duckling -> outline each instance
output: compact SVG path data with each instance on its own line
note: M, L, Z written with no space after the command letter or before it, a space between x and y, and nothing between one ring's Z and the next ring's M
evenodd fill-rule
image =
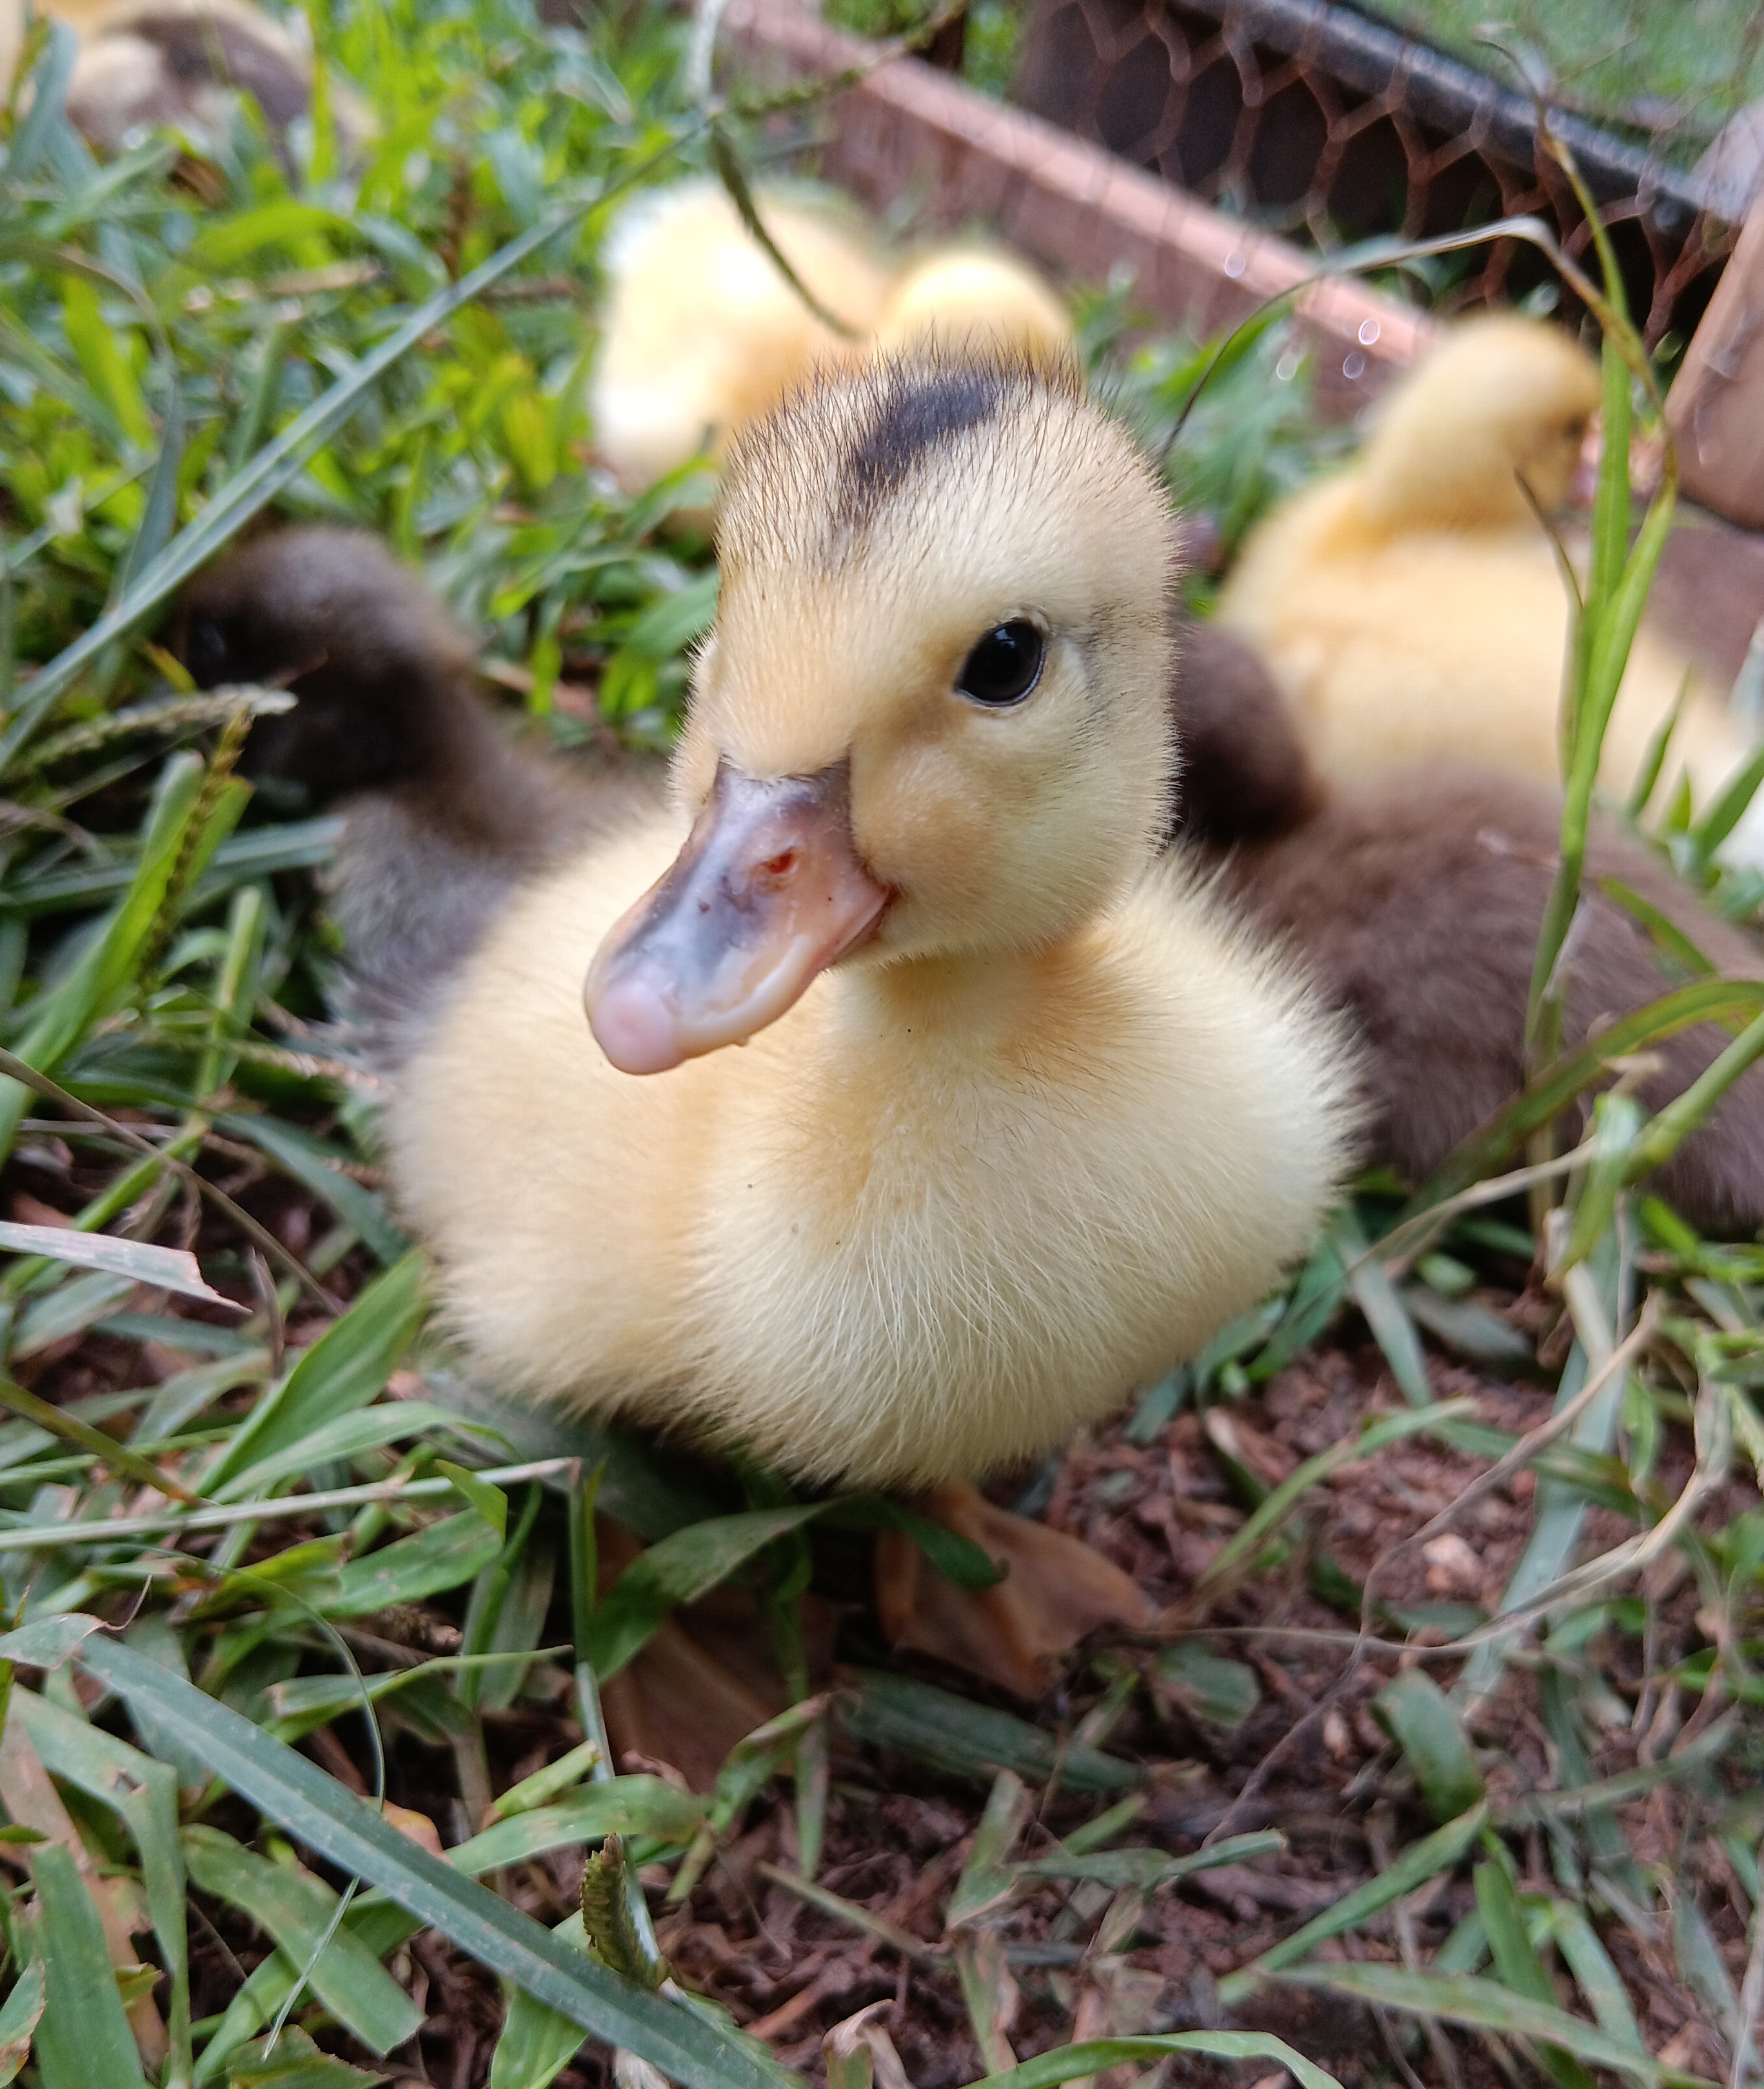
M769 234L819 302L852 332L843 336L813 314L743 224L734 204L717 182L692 180L643 194L618 216L602 251L608 285L601 349L591 379L590 404L598 453L629 490L647 487L763 411L816 364L850 359L882 314L891 272L854 217L786 191L761 189L757 198Z
M1219 598L1218 620L1257 649L1293 706L1307 751L1326 779L1347 783L1417 757L1445 756L1516 771L1547 783L1559 777L1558 716L1569 626L1569 600L1555 551L1518 482L1547 514L1566 498L1585 432L1600 402L1599 373L1589 357L1561 330L1505 314L1465 322L1393 393L1366 447L1352 466L1294 495L1252 532ZM1645 628L1638 636L1605 741L1602 783L1626 798L1686 676L1686 664ZM1698 805L1706 805L1750 755L1752 739L1715 689L1693 674L1669 760L1687 770ZM1729 839L1729 856L1750 861L1764 854L1764 807Z
M546 760L512 742L473 695L473 641L422 581L368 531L310 524L269 533L241 546L191 582L180 602L176 646L199 686L255 682L286 687L298 701L293 711L256 722L242 763L247 775L315 803L343 802L348 815L330 877L332 905L350 960L349 1014L370 1027L388 1065L437 984L462 962L508 897L526 881L625 815L659 804L658 781L637 762L609 774Z
M413 602L407 628L342 667L395 586L336 532L295 534L309 571L358 607L325 620L250 547L188 600L189 648L207 680L323 651L292 683L300 704L263 765L346 782L356 808L336 885L345 920L439 914L389 934L400 990L417 1006L387 1125L401 1208L437 1253L449 1322L484 1375L507 1390L756 1454L805 1483L900 1489L1011 1565L1003 1587L966 1597L884 1542L878 1605L892 1636L1032 1692L1046 1656L1101 1623L1150 1621L1132 1582L1084 1548L984 1503L971 1478L1056 1445L1252 1299L1309 1238L1342 1169L1353 1116L1341 1040L1294 980L1173 861L1158 867L1174 756L1166 702L1174 526L1149 468L1065 371L917 359L832 375L737 440L724 493L720 618L699 663L667 813L625 800L600 833L568 844L576 806L494 820L569 851L537 869L502 843L496 904L470 901L464 936L439 895L461 845L419 838L414 877L397 860L422 821L456 824L465 794L507 787L459 722L425 729L401 694L435 619ZM289 603L254 641L245 604ZM431 671L422 701L452 706L457 688ZM351 714L362 749L339 751Z
M1532 958L1557 859L1561 800L1548 785L1448 760L1396 769L1360 782L1325 785L1308 761L1291 710L1264 665L1233 633L1202 624L1186 635L1174 700L1184 755L1178 834L1218 869L1223 886L1262 928L1287 939L1331 1002L1355 1022L1371 1117L1368 1156L1418 1185L1464 1137L1523 1085L1522 1040ZM1636 892L1728 976L1764 976L1764 954L1744 931L1710 913L1655 851L1612 821L1599 818L1589 843L1582 910L1568 948L1569 1044L1669 991L1680 976L1664 969L1644 929L1604 888L1608 880ZM1707 1126L1689 1138L1656 1177L1658 1189L1705 1233L1750 1234L1764 1224L1764 1072L1754 1068L1732 1088ZM1690 1084L1729 1040L1706 1025L1652 1047L1660 1069L1639 1084L1640 1099L1655 1109Z
M234 89L253 96L276 137L311 105L312 75L310 56L274 18L246 0L47 0L41 11L75 28L82 44L66 95L66 115L88 142L101 152L116 152L135 128L165 122L212 135L225 128L227 92ZM329 87L332 114L345 151L353 152L372 134L372 117L357 97L335 79Z
M934 349L947 353L1020 354L1034 360L1065 361L1076 356L1072 324L1064 307L1038 274L1012 255L973 246L935 251L908 265L894 280L873 337L872 350L885 354Z
M695 179L640 195L616 220L602 256L609 284L600 353L591 381L590 401L598 452L628 490L644 488L710 445L714 450L820 367L938 344L947 349L1002 350L1057 361L1075 356L1071 324L1058 300L1031 268L1004 254L974 246L936 251L900 268L851 211L832 197L797 190L761 189L758 199L766 229L805 285L847 331L840 332L812 313L746 228L728 194L715 182Z
M401 1208L436 1254L449 1323L482 1372L509 1392L747 1452L804 1484L904 1491L1008 1564L1008 1580L984 1594L884 1585L880 1606L897 1641L971 1662L1017 1690L1038 1687L1044 1655L1102 1622L1148 1623L1143 1594L1087 1549L984 1503L974 1477L1046 1452L1203 1341L1306 1246L1340 1179L1352 1136L1351 1071L1338 1032L1293 977L1174 861L1157 864L1175 757L1167 701L1175 528L1154 474L1069 373L1023 365L912 359L829 374L735 440L722 494L719 618L698 663L667 814L632 821L516 893L447 984L402 1070L386 1126Z

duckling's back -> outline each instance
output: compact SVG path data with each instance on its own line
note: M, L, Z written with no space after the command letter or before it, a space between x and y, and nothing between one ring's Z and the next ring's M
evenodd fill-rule
M1435 759L1327 789L1309 772L1290 712L1255 655L1227 633L1202 627L1186 650L1174 701L1186 754L1180 834L1218 864L1221 881L1265 927L1289 938L1331 1002L1352 1015L1363 1044L1372 1157L1417 1185L1524 1083L1523 1036L1532 959L1559 856L1561 800L1554 789L1482 766ZM1616 894L1633 891L1727 976L1758 977L1764 961L1756 939L1710 912L1651 847L1601 816L1591 833L1582 908L1564 960L1570 1044L1668 991L1678 979ZM1750 1233L1764 1223L1764 1073L1753 1069L1721 1102L1711 1126L1691 1135L1655 1179L1662 1192L1705 1231ZM1651 1048L1659 1067L1640 1083L1642 1100L1655 1109L1691 1083L1729 1040L1715 1026L1699 1026Z

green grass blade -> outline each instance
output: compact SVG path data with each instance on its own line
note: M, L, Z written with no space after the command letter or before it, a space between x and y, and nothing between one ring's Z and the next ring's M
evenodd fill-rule
M1529 1938L1522 1907L1505 1864L1491 1860L1478 1865L1475 1875L1476 1900L1501 1984L1514 1994L1552 2009L1557 2007L1553 1986ZM1539 2057L1560 2089L1593 2089L1592 2078L1579 2059L1553 2041L1541 2047Z
M165 393L165 406L159 448L140 522L116 568L111 587L111 600L124 598L135 574L160 554L175 528L180 474L184 457L186 423L177 363L169 353L162 351L159 362Z
M1558 1901L1552 1908L1552 1927L1562 1955L1600 2027L1606 2035L1645 2052L1641 2033L1621 1978L1582 1906Z
M704 1803L652 1775L622 1776L589 1787L565 1804L530 1809L496 1823L449 1851L447 1860L473 1876L520 1862L555 1848L600 1841L610 1834L650 1835L672 1844L688 1842L704 1821Z
M69 23L50 21L48 47L32 77L33 94L30 109L15 130L4 170L8 183L15 187L33 174L54 127L63 125L66 100L79 49L79 36Z
M1433 1397L1424 1351L1411 1315L1384 1263L1375 1258L1357 1261L1351 1269L1349 1283L1356 1304L1380 1347L1405 1398L1417 1408L1427 1407Z
M396 1603L413 1602L468 1582L499 1555L503 1545L499 1533L474 1509L449 1517L350 1563L342 1570L336 1594L324 1604L328 1615L338 1617L370 1615Z
M1441 1975L1387 1965L1364 1963L1310 1967L1292 1970L1280 1976L1287 1982L1328 1989L1377 2007L1551 2044L1593 2067L1605 2068L1651 2085L1662 2083L1681 2089L1713 2089L1702 2078L1659 2064L1647 2055L1553 2005L1531 1999L1492 1980L1470 1975Z
M1341 2089L1337 2078L1274 2035L1260 2032L1196 2031L1095 2040L1057 2048L1010 2070L986 2076L974 2089L1059 2089L1057 2086L1115 2067L1138 2063L1154 2065L1173 2055L1187 2053L1225 2061L1266 2060L1287 2068L1304 2089Z
M318 1877L259 1855L215 1828L197 1825L183 1831L186 1866L196 1886L236 1907L266 1930L296 1965L306 1970L308 1984L326 2008L373 2051L382 2056L416 2034L424 2014L358 1938L336 1925L338 1896Z
M392 1899L495 1972L503 1975L594 2035L639 2054L687 2089L778 2089L799 2079L705 2020L661 1997L651 1997L561 1945L537 1924L417 1846L314 1764L259 1731L241 1716L122 1645L99 1639L89 1643L82 1658L100 1680L179 1731L221 1779L326 1861L383 1890ZM89 2077L72 2089L92 2089Z
M1355 1438L1345 1439L1306 1461L1272 1491L1206 1568L1200 1578L1203 1584L1218 1577L1237 1563L1252 1555L1265 1538L1283 1520L1306 1491L1340 1468L1369 1455L1389 1443L1439 1428L1441 1424L1472 1413L1475 1403L1462 1400L1438 1403L1409 1412L1385 1416L1371 1422Z
M172 1987L169 2030L173 2054L188 2059L190 2044L189 1961L186 1919L186 1882L178 1833L178 1791L176 1770L29 1691L15 1686L9 1705L41 1760L54 1765L54 1774L114 1811L131 1834L140 1857L144 1895Z
M1400 1746L1436 1821L1450 1821L1478 1804L1484 1795L1484 1786L1460 1720L1444 1693L1425 1671L1419 1668L1401 1671L1377 1694L1376 1712Z
M589 1631L589 1659L602 1684L620 1671L648 1641L674 1607L705 1595L773 1541L799 1528L820 1513L820 1504L804 1504L734 1514L692 1525L658 1542L633 1560L594 1609Z
M47 1983L46 2002L36 2030L34 2052L41 2089L147 2089L139 2055L116 1983L99 1915L70 1851L58 1843L44 1843L32 1850L32 1865L40 1908L27 1932L32 1955L43 1967Z
M126 983L143 950L179 862L191 820L199 802L206 769L199 757L181 753L168 761L147 813L139 853L127 891L71 972L45 999L15 1049L17 1057L39 1072L49 1074L79 1042ZM9 1151L30 1093L20 1081L0 1079L0 1156Z
M1063 1745L1058 1737L1015 1717L910 1678L878 1671L854 1671L854 1688L841 1692L837 1701L841 1721L848 1731L873 1745L896 1748L955 1774L991 1786L1000 1768L1011 1769L1029 1783L1045 1783L1055 1775L1070 1790L1095 1791L1120 1790L1141 1781L1136 1766L1081 1743Z
M953 1929L1006 1898L1013 1888L1015 1875L1005 1861L1027 1819L1030 1804L1025 1786L1013 1771L1001 1769L989 1795L966 1860L945 1912L945 1927Z
M1440 1165L1402 1214L1404 1220L1488 1177L1532 1134L1561 1114L1568 1104L1601 1077L1609 1063L1700 1023L1738 1019L1748 1024L1764 1011L1764 985L1754 981L1712 980L1681 987L1603 1028L1590 1043L1544 1067L1520 1096L1502 1108Z
M1694 860L1698 869L1706 869L1749 808L1764 779L1764 744L1760 745L1725 787L1692 831Z
M575 2057L583 2043L580 2026L517 1988L511 1997L503 2026L492 2056L488 2089L546 2089ZM577 1948L586 1958L585 1939L580 1916L574 1914L554 1927L552 1934L564 1949Z
M127 1276L139 1283L232 1308L235 1304L212 1289L202 1276L195 1257L189 1252L100 1233L77 1232L71 1229L0 1221L0 1252L32 1255Z
M1141 1847L1081 1854L1062 1853L1022 1862L1009 1868L1017 1878L1032 1880L1089 1880L1116 1889L1131 1886L1145 1891L1210 1870L1263 1856L1282 1855L1288 1847L1285 1836L1275 1830L1261 1830L1229 1838L1183 1856L1173 1857L1158 1849Z
M0 2089L16 2078L29 2055L32 2038L46 2004L46 1980L41 1960L27 1964L0 2010Z
M205 1479L210 1491L226 1486L251 1468L304 1443L314 1431L340 1416L365 1407L378 1397L421 1323L426 1307L426 1258L413 1250L363 1290L351 1306L299 1359L280 1386L266 1396L229 1441Z
M1218 1994L1222 2007L1238 2008L1272 1975L1294 1965L1320 1943L1354 1930L1371 1916L1460 1861L1483 1831L1488 1817L1484 1803L1404 1850L1395 1863L1243 1968L1219 1982Z
M1640 821L1655 791L1667 761L1671 744L1677 729L1692 680L1691 673L1688 669L1681 681L1670 710L1650 739L1625 809L1627 819L1633 823Z
M285 1480L323 1462L353 1459L370 1450L435 1430L458 1431L464 1426L451 1411L426 1401L400 1400L340 1415L316 1428L308 1439L262 1460L246 1469L209 1498L219 1500L246 1500L266 1495ZM499 1491L476 1483L482 1492L490 1495Z

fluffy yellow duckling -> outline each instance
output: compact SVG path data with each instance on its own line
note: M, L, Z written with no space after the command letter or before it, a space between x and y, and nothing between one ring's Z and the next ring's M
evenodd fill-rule
M837 362L860 353L854 341L816 319L746 228L727 193L716 181L695 180L642 195L619 216L602 253L608 284L602 345L591 380L590 401L597 450L623 483L634 490L649 485L764 410L818 362ZM882 314L891 272L853 215L783 192L762 190L758 199L767 229L797 273L825 307L862 338Z
M732 449L719 523L723 593L674 770L672 813L639 817L518 894L440 995L388 1115L389 1155L405 1211L437 1252L449 1319L479 1367L506 1389L747 1450L806 1483L933 1491L931 1507L1013 1567L964 1617L897 1586L883 1613L899 1638L980 1662L1021 1688L1038 1656L1105 1618L1146 1619L1133 1585L1082 1547L987 1507L965 1483L988 1469L1043 1453L1197 1347L1305 1246L1335 1189L1351 1130L1351 1075L1337 1032L1289 974L1159 850L1175 755L1167 707L1175 528L1156 474L1070 376L1020 367L908 361L833 375L742 435Z
M311 106L312 71L310 55L273 17L246 0L38 0L38 11L75 28L81 46L67 92L66 114L75 127L101 152L119 151L130 132L140 127L168 122L202 132L216 132L225 126L227 92L233 89L254 97L276 135ZM330 84L332 114L345 149L353 149L372 134L372 117L358 99L334 79ZM8 78L16 58L24 0L0 0L10 20L0 41Z
M974 247L937 252L899 268L849 208L804 191L761 190L757 200L768 231L804 284L850 332L838 332L810 311L748 231L720 183L697 179L642 195L622 212L603 254L608 283L601 348L589 387L597 450L623 483L635 491L652 483L709 446L714 451L820 367L850 362L871 354L931 346L1003 350L1058 361L1073 354L1071 327L1060 303L1031 269L1004 255Z
M1063 362L1073 357L1074 345L1070 320L1062 303L1036 272L1006 254L982 248L958 248L931 254L908 267L894 280L871 346L882 353L933 350L952 353L1023 354L1037 361Z
M1518 482L1522 474L1545 513L1565 500L1583 438L1600 400L1599 375L1591 359L1561 329L1503 315L1465 323L1393 394L1370 440L1351 467L1296 494L1252 534L1219 600L1218 619L1262 654L1295 709L1311 757L1330 780L1347 783L1406 759L1448 756L1492 764L1544 780L1559 777L1558 718L1569 624L1569 603L1555 551ZM1685 664L1645 630L1638 637L1606 739L1603 785L1626 796L1685 675ZM1687 768L1698 804L1706 804L1751 753L1751 739L1715 690L1694 677L1673 740L1669 774ZM1748 820L1729 841L1729 854L1748 860L1764 855L1764 824Z

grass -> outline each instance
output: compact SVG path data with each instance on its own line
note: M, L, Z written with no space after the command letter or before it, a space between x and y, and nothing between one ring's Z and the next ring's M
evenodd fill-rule
M754 1474L716 1500L639 1444L559 1429L517 1444L469 1418L375 1168L373 1079L322 1021L334 954L311 886L335 830L251 797L232 773L252 697L194 698L155 636L180 569L261 512L348 517L385 531L481 628L535 736L666 744L713 590L706 547L659 526L704 496L697 473L632 503L596 471L581 401L598 238L614 185L696 162L704 127L676 97L679 28L655 15L542 31L517 0L385 1L314 19L319 49L375 103L380 139L358 174L339 166L322 114L288 169L246 121L212 157L156 139L101 169L40 101L10 120L0 247L1 682L0 1070L14 1226L0 1289L0 1546L1 1837L0 2077L51 2088L437 2078L515 2089L604 2079L610 2048L693 2086L776 2083L819 2052L813 1981L841 2019L820 2062L838 2089L892 2078L876 2027L839 1997L901 1992L893 2024L919 2083L1199 2078L1207 2067L1286 2065L1301 2083L1521 2079L1749 2082L1764 1967L1758 1884L1764 1248L1705 1242L1649 1195L1638 1170L1664 1134L1619 1097L1540 1203L1548 1280L1514 1302L1535 1246L1496 1178L1603 1066L1599 1050L1553 1067L1543 993L1535 1091L1417 1196L1368 1184L1292 1285L1045 1478L1060 1503L1129 1542L1131 1514L1168 1503L1172 1458L1203 1475L1179 1500L1227 1540L1181 1590L1183 1632L1077 1668L1032 1716L872 1665L797 1703L733 1752L708 1797L595 1757L599 1688L680 1608L730 1579L762 1598L792 1664L807 1666L801 1574L826 1512ZM1220 371L1171 449L1171 484L1231 547L1269 501L1338 451L1278 328ZM1402 1566L1414 1512L1359 1562L1347 1521L1368 1480L1506 1504L1498 1599L1442 1603ZM1646 584L1616 476L1608 479L1573 712L1585 779L1625 613ZM1083 315L1098 371L1154 443L1174 431L1207 351L1170 339L1131 348L1120 295ZM1761 891L1710 868L1715 831L1668 805L1659 843L1739 916ZM1357 1386L1325 1443L1286 1448L1292 1401L1345 1372ZM651 1546L603 1589L588 1489ZM1194 1972L1179 2002L1146 2001L1163 1954ZM1706 991L1737 1027L1758 1014L1745 984ZM595 1954L571 1906L585 1843ZM1665 1010L1603 1044L1639 1049ZM1316 1787L1338 1815L1319 1846Z

